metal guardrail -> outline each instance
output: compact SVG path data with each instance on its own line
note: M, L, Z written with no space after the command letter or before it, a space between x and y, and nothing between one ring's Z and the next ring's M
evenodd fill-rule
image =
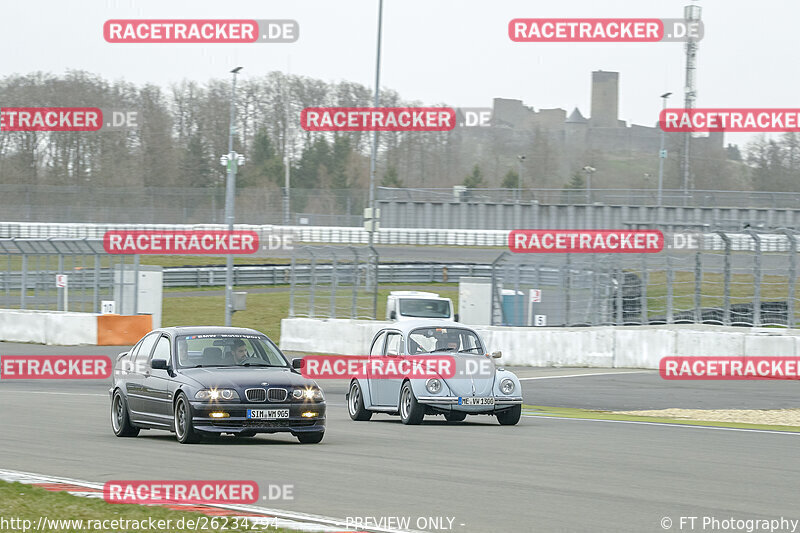
M456 282L462 277L491 277L492 265L469 264L422 263L380 264L378 268L378 283L409 283ZM219 286L225 283L225 266L218 267L187 267L165 268L163 272L164 287L198 287ZM238 266L234 268L234 285L239 286L268 285L286 285L290 283L291 269L290 265L268 265L264 266ZM299 264L294 266L297 284L311 283L312 271L315 283L330 284L334 267L327 264L307 265ZM339 264L336 268L336 273L339 283L348 283L348 279L354 277L354 266ZM540 268L541 273L555 284L558 273L557 269ZM533 269L523 269L522 277L533 279Z
M0 253L9 248L5 253L24 253L11 250L15 239L58 239L66 242L72 239L88 239L92 247L102 251L102 238L107 230L129 230L168 231L175 230L214 231L227 230L227 226L220 224L142 224L138 225L120 224L59 224L0 222ZM379 230L375 236L375 245L485 246L507 247L510 230L389 228ZM294 243L339 244L368 244L368 233L361 227L303 226L253 225L236 224L234 229L255 231L263 243L267 242L270 236L283 236L290 235ZM668 243L671 238L670 230L683 229L672 233L691 233L702 237L701 247L707 251L726 251L726 244L719 232L702 232L677 222L661 229ZM786 252L791 250L791 243L784 233L760 233L760 251L765 252ZM730 240L731 251L755 251L755 242L747 232L725 233ZM638 228L643 229L643 223L635 223ZM657 229L660 225L654 224L652 228Z
M535 189L501 189L483 188L465 189L443 188L399 188L377 187L377 198L381 201L443 202L464 201L483 203L512 203L518 201L535 201L543 205L585 203L587 193L585 189L572 190L539 188ZM662 194L662 206L769 208L795 208L800 202L800 193L793 192L737 191L707 190L692 190L685 192L681 189L663 189ZM658 193L656 189L612 189L598 188L591 191L591 202L601 202L608 205L651 206L657 205L657 197Z
M484 264L408 263L379 264L378 283L456 283L462 277L491 277L492 265ZM163 269L163 286L168 288L224 286L225 280L225 266L212 267L169 267ZM262 285L271 286L286 285L290 283L291 265L266 265L262 266L234 266L234 286L251 286ZM313 269L316 283L331 284L333 265L318 264L314 267L300 264L295 266L295 275L298 283L310 283ZM542 267L538 269L540 278L535 278L536 267L527 266L520 268L520 280L529 284L535 280L548 284L556 284L559 280L559 269ZM70 278L70 289L91 289L95 283L94 271L88 270ZM22 272L0 272L0 289L19 290L22 284ZM40 279L49 286L59 270L37 270L26 273L28 280ZM354 275L353 268L341 264L336 267L338 281L345 282ZM103 268L99 274L98 283L109 284L113 282L114 272ZM575 270L575 274L586 273Z

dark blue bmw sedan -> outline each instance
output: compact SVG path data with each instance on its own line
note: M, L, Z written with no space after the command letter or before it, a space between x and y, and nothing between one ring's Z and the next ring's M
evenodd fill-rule
M194 443L209 435L231 434L240 437L251 437L259 433L291 432L302 443L319 443L324 436L326 405L323 392L314 381L302 377L299 371L302 359L294 359L291 363L267 336L255 330L243 328L194 326L163 328L150 332L129 351L119 355L115 363L112 386L110 390L112 430L119 437L136 437L142 429L159 429L173 432L180 443Z

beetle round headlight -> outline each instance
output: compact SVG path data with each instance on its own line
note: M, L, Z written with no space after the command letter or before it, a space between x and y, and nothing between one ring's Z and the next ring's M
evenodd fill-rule
M440 380L436 378L430 378L426 383L426 388L430 394L436 394L440 392L442 388L442 384Z
M513 380L508 378L501 380L500 389L502 393L508 395L514 392L515 388L515 384Z

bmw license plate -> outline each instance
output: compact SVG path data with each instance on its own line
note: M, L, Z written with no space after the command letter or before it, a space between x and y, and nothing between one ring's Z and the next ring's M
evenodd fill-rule
M458 405L494 405L495 401L494 397L459 397Z
M278 419L289 419L289 409L269 409L265 410L261 409L247 409L247 418L250 419L273 420Z

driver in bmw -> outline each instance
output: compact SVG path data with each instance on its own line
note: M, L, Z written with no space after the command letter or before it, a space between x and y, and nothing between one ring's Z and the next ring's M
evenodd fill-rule
M235 339L233 346L233 357L235 365L241 365L247 362L252 362L258 359L255 356L248 353L246 344L243 339Z

